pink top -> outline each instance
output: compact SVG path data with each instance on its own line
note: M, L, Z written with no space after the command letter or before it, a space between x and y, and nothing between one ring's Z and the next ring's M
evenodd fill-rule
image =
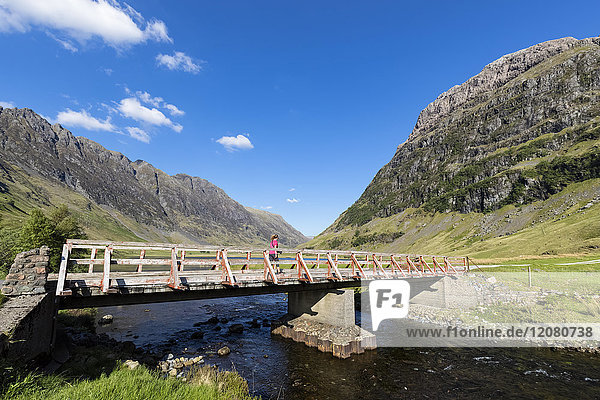
M273 239L270 244L270 248L273 249L277 248L278 246L278 241L277 239ZM269 254L276 254L276 252L275 250L271 250L270 252L269 250Z

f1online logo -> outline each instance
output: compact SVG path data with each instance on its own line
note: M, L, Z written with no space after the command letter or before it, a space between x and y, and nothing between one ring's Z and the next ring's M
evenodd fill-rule
M375 280L369 283L369 295L372 323L373 331L377 330L381 322L386 319L395 319L404 318L408 315L410 292L410 285L407 281L401 280Z

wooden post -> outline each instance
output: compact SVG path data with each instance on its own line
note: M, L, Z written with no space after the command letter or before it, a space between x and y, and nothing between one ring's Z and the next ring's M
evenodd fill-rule
M91 260L95 260L96 255L97 251L97 247L96 249L95 247L91 249L91 254L90 258ZM89 263L88 273L93 273L94 266L94 262L93 261Z
M145 256L146 250L144 249L142 249L140 253L140 260L143 260ZM142 272L143 266L144 265L140 263L137 268L137 272Z
M64 288L65 283L67 274L68 262L71 251L72 244L68 243L63 245L63 247L59 272L56 293L57 296L61 296L73 294L70 289L66 290Z
M176 247L172 247L171 252L171 262L170 275L169 279L168 286L174 289L180 289L180 285L179 274L178 275L179 270L177 258L177 252L178 252Z
M408 265L409 275L412 267L419 277L423 275L415 265L411 259L407 254L406 259Z
M366 276L362 268L356 258L354 254L352 252L351 257L351 258L353 269L352 268L353 277L358 278L365 278L366 280ZM355 268L359 271L360 274L356 273Z
M274 271L269 259L268 254L268 250L264 250L263 252L264 262L264 281L269 282L269 278L271 279L270 282L277 284L279 283L278 280L277 276Z
M227 256L227 249L222 249L220 256L221 254L222 278L222 284L231 285L231 286L235 285L235 280L233 276L229 262Z
M404 277L405 276L406 276L405 272L402 270L401 266L396 260L394 255L391 255L390 258L391 263L392 267L392 271L394 274L394 267L398 269Z
M182 250L181 253L180 263L179 267L179 271L183 271L184 269L184 263L186 255L186 251L184 250Z
M380 262L375 254L373 254L374 273L374 277L376 274L376 269L379 269L384 276L385 278L389 278L389 277L386 271L385 271L380 263Z
M296 260L298 271L298 280L303 281L314 282L309 270L306 265L301 252L298 252L296 256ZM306 279L302 274L303 270L306 275Z
M531 287L532 287L532 281L531 268L528 264L528 286Z
M317 264L317 268L320 268L320 253L317 253L317 258L316 260Z
M442 273L446 274L447 272L447 271L442 264L440 264L437 260L435 256L432 257L432 258L434 266L434 272L437 271L437 267L438 268L442 271Z
M450 269L454 272L452 273L457 273L457 271L456 270L448 260L447 257L444 257L444 263L446 267L446 272L449 272L449 268Z
M423 273L425 272L425 267L427 267L427 268L432 275L435 275L435 272L431 270L431 269L428 263L424 260L423 256L419 256L419 260L422 267Z
M104 255L103 276L101 284L101 289L103 293L108 293L110 285L110 269L112 250L112 245L105 246Z
M248 251L246 253L246 259L247 263L246 264L242 266L242 274L245 270L250 269L250 265L251 253L252 252Z
M341 274L337 267L337 265L333 260L330 253L327 253L328 269L328 279L335 280L341 280L343 279ZM335 273L332 273L332 269L333 271Z

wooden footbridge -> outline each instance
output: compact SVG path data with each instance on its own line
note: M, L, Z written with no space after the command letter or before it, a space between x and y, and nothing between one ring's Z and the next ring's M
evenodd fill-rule
M62 307L69 308L147 303L314 290L327 290L360 286L363 280L382 279L403 279L436 280L447 275L463 273L469 269L469 259L465 257L455 257L397 254L357 251L279 249L279 260L276 265L269 258L269 250L230 248L176 244L79 240L68 240L63 249L59 273L48 276L50 284L56 284L56 295ZM279 266L283 273L275 272Z

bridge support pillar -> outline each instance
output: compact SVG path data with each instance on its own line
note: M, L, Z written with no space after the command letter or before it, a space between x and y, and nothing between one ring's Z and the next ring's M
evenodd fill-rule
M341 290L292 292L288 294L288 314L291 316L302 317L309 321L344 327L353 327L355 323L354 290L341 289Z
M331 353L338 358L346 358L353 354L362 353L366 350L376 348L375 336L359 327L355 323L354 290L341 290L288 292L288 314L278 321L274 322L272 328L272 333L295 341L304 343L310 347L316 347L319 351Z

